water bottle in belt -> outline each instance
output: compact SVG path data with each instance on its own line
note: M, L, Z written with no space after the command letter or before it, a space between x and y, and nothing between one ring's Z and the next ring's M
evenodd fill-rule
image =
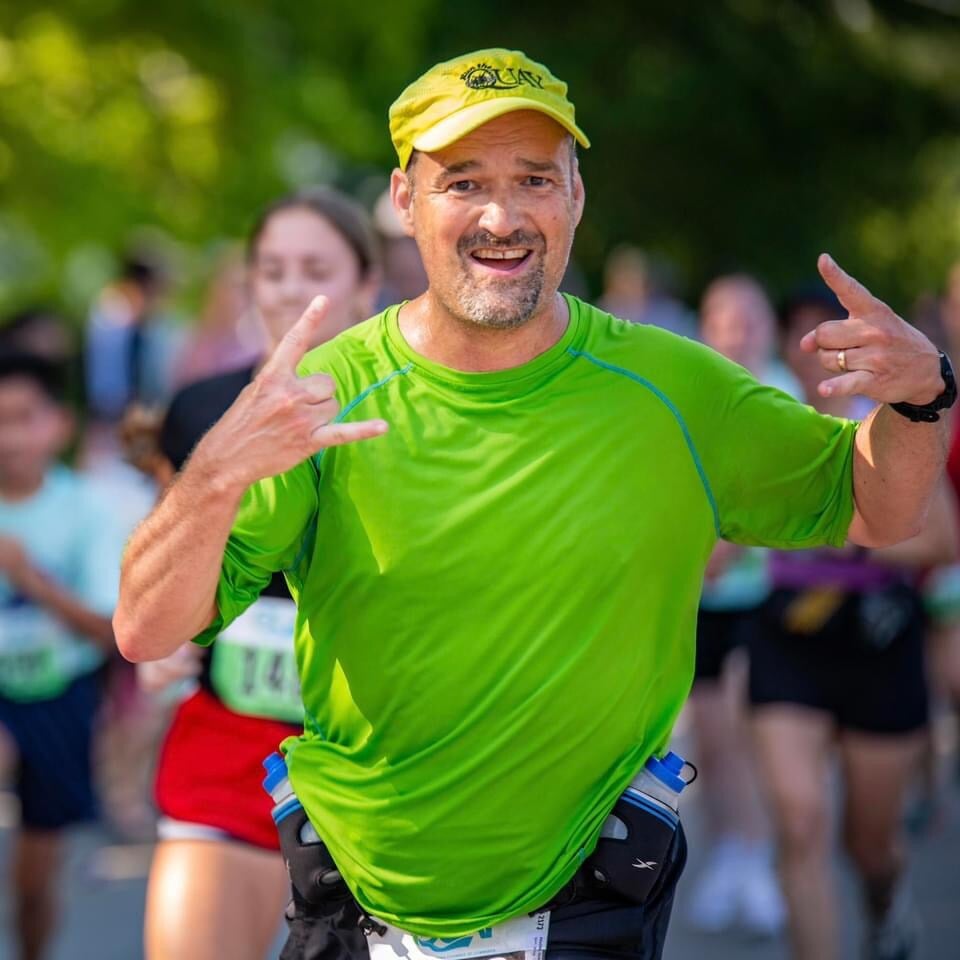
M286 817L303 809L293 790L288 774L285 759L281 753L273 752L262 762L267 774L263 781L263 788L271 796L275 805L272 810L273 821L278 826ZM307 817L300 830L299 837L301 843L318 843L321 839Z
M281 754L274 752L262 762L267 773L262 786L275 802L271 813L280 837L281 852L287 865L292 884L304 899L311 903L318 903L326 898L331 887L341 881L341 876L328 851L295 794L289 779L285 759Z
M634 902L641 903L647 898L660 875L674 839L679 823L678 808L680 795L688 783L681 775L687 761L670 751L662 758L651 757L619 798L603 825L596 849L586 863L593 880L602 888L607 888Z

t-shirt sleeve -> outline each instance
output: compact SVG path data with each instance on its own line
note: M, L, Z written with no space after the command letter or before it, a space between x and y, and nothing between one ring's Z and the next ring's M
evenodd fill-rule
M244 496L226 546L216 596L218 614L213 623L194 639L195 644L207 645L257 599L276 571L283 571L294 584L302 583L305 565L309 562L309 552L317 502L317 471L312 461L306 460L284 474L262 480L250 487Z
M843 545L854 513L853 460L857 423L821 414L777 389L759 384L747 371L707 350L702 374L695 379L698 399L692 403L694 443L703 452L705 476L714 501L720 537L736 543L788 549Z

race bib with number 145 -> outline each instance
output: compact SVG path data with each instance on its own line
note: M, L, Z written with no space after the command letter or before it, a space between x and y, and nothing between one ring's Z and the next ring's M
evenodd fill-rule
M274 597L261 597L217 638L212 649L211 680L215 692L231 710L240 714L295 723L302 722L303 711L294 652L294 631L296 607L292 600Z

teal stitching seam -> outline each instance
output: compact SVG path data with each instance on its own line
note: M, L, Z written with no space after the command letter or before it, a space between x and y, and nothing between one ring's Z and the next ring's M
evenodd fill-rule
M292 577L296 584L298 592L303 592L303 579L300 574L301 566L305 556L312 548L315 541L315 535L316 525L313 521L316 515L316 511L314 511L301 539L298 551L292 564L289 568L285 568L284 573Z
M413 369L413 363L409 362L405 367L397 369L364 390L344 407L331 423L339 423L369 395L398 375L405 375ZM293 574L297 581L301 581L299 574L300 566L307 551L313 544L313 536L304 535L301 541L299 550L292 564L285 572ZM318 473L325 448L317 453L311 460Z
M386 384L395 377L399 375L405 375L413 369L413 363L409 362L406 366L397 369L365 389L342 409L332 422L339 423L354 409L373 392ZM306 534L301 539L300 547L292 565L285 572L292 575L300 584L302 590L302 579L299 575L300 566L306 553L314 541L314 536ZM311 460L318 472L326 448L317 453ZM311 525L310 530L316 530ZM308 719L312 719L307 712Z
M298 591L302 589L303 585L300 573L300 566L307 552L312 548L315 532L315 524L312 522L316 515L316 509L311 517L311 522L307 524L303 535L301 539L298 551L292 565L283 572L293 577L297 584ZM319 481L319 472L317 464L311 458L310 463Z
M322 739L325 739L325 735L316 718L305 705L303 706L304 714L305 726L307 726L318 736Z
M589 354L570 347L567 351L572 357L585 359L602 369L621 375L639 384L655 395L667 408L678 423L699 476L713 514L716 533L720 537L720 521L718 509L710 484L688 428L680 412L662 391L645 378L629 370L600 360Z
M415 367L412 361L403 367L396 369L381 379L366 388L343 408L337 416L333 419L332 423L340 423L361 403L370 395L396 377L408 374ZM319 470L326 447L314 456L313 461Z

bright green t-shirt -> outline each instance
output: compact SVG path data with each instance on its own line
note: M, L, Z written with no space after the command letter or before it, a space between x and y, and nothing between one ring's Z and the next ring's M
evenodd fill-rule
M335 379L342 420L384 418L391 428L382 438L330 449L247 492L227 547L218 595L221 619L197 640L206 642L255 598L274 569L284 569L299 608L294 638L306 716L304 735L285 744L292 784L362 907L377 917L419 935L462 935L542 905L566 882L591 849L616 798L651 753L663 749L692 680L696 612L704 567L717 538L784 548L843 543L852 514L853 423L826 417L765 386L705 347L652 327L629 325L568 296L570 321L561 341L527 364L500 372L463 374L415 354L399 331L395 306L308 354L300 373L326 372Z

